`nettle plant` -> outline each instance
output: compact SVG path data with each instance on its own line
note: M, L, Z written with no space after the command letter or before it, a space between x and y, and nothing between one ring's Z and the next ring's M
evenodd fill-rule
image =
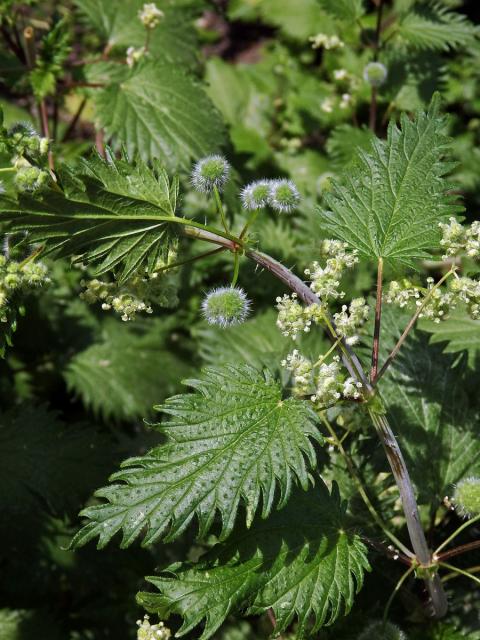
M259 280L266 269L288 290L276 299L278 330L291 340L292 348L278 364L284 374L243 363L238 355L229 363L208 368L187 384L193 391L169 398L159 409L166 418L155 427L165 441L144 455L127 460L82 512L86 522L70 543L73 550L95 539L100 550L120 531L122 549L141 539L143 545L166 544L194 529L205 551L199 559L166 566L147 579L152 589L138 594L138 603L164 621L174 613L184 619L178 637L193 630L203 638L211 638L231 613L268 614L276 634L293 632L294 637L313 636L348 612L378 554L405 569L384 606L355 638L405 638L405 634L388 620L393 598L409 580L418 583L416 607L426 619L443 617L449 609L443 582L459 574L479 583L471 571L450 564L450 558L478 547L478 542L453 548L455 538L480 518L479 444L471 426L478 416L463 403L464 373L452 359L446 361L413 327L420 317L442 323L453 309L463 306L472 319L480 318L480 286L473 263L480 257L480 224L462 225L457 216L463 211L446 177L453 166L437 95L426 111L390 124L386 141L375 138L326 196L326 207L316 212L329 239L321 243L321 254L301 277L261 250L262 238L255 235L255 225L268 207L281 216L293 216L301 195L289 179L261 179L245 186L239 194L246 217L239 226L227 213L222 195L231 173L227 159L215 155L199 160L191 173L192 186L215 200L217 216L206 224L179 213L179 184L158 164L108 153L49 172L48 145L27 126L3 131L3 140L16 155L18 197L3 194L0 207L13 251L28 244L35 248L23 262L1 261L1 320L7 325L19 289L44 283L48 275L39 257L70 258L94 278L85 282L84 300L120 314L125 322L141 312L149 313L158 297L169 298L169 277L185 263L223 252L233 255L232 278L206 294L198 313L228 333L253 311L246 282L243 289L236 284L247 259L261 268L252 277ZM364 432L375 432L390 467L382 488L363 483L361 444ZM377 285L374 300L347 299L341 284L345 273L363 262L377 265ZM170 629L146 618L139 624L138 638L170 637ZM182 261L180 238L197 239L215 247ZM407 277L426 259L435 259L440 278ZM331 347L304 351L304 333L324 333ZM443 523L455 508L465 521L445 536ZM390 476L400 497L401 510L392 507ZM350 509L345 496L353 501L358 493L364 506ZM28 156L28 176L20 158ZM427 542L425 521L430 520Z

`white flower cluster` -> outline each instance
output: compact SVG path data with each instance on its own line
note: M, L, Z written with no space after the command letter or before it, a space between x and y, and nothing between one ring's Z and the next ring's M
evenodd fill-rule
M448 223L439 223L442 233L442 237L440 244L447 250L443 259L461 254L465 254L472 258L480 258L480 221L475 221L469 226L465 226L459 223L454 217L450 217Z
M480 281L478 281L468 277L459 277L453 279L450 283L450 292L454 294L460 301L466 304L469 315L475 320L480 319Z
M324 309L321 305L315 304L305 306L298 302L297 293L290 294L292 295L285 294L276 298L277 308L278 312L277 325L284 336L289 337L295 340L300 332L309 332L313 322L319 323L324 318Z
M426 296L430 294L430 298L419 315L420 318L427 318L437 323L447 318L449 313L460 303L465 304L468 312L472 319L480 319L480 281L467 277L456 277L450 280L448 288L438 288L433 290L435 285L433 278L427 278L427 287L416 286L406 279L400 282L392 281L385 296L385 302L398 305L402 308L413 308L421 306Z
M121 293L118 290L118 286L116 283L104 282L97 279L94 279L86 282L82 280L81 284L86 287L85 291L80 293L80 297L90 305L100 301L102 310L107 311L112 309L116 312L120 314L123 321L128 321L133 319L138 312L153 313L152 307L136 296L129 292Z
M129 46L126 52L126 63L130 68L134 67L136 63L144 57L147 52L146 47L141 47L135 48L137 47Z
M143 620L137 620L138 631L137 632L137 640L168 640L171 636L171 631L161 622L152 625L149 620L149 616L145 615Z
M316 49L323 48L327 50L331 50L340 49L344 47L344 43L337 35L329 36L323 33L319 33L314 36L310 37L309 40L312 44L312 48Z
M331 363L314 364L296 349L280 362L283 367L292 373L293 383L292 391L295 395L304 396L310 396L310 399L318 409L334 404L342 398L357 400L360 396L361 383L356 383L352 377L345 379L338 355L333 357ZM314 372L318 365L318 373Z
M359 340L358 329L365 323L368 318L369 312L369 307L366 303L364 298L357 298L352 300L349 306L343 304L341 311L334 314L334 318L336 329L338 335L345 338L347 344L352 345L356 344Z
M44 263L37 261L32 261L25 264L11 260L7 260L6 256L0 255L0 322L7 322L7 308L11 297L16 291L34 288L50 283L50 279L48 276L48 269Z
M154 29L164 18L164 12L159 9L158 8L155 3L145 3L142 8L138 13L138 17L146 29Z
M352 267L358 262L357 251L347 252L347 244L336 240L324 240L321 248L322 254L327 257L326 264L322 267L316 260L310 269L306 269L304 273L308 276L311 281L310 288L324 300L331 299L343 298L344 292L339 291L340 281L344 271Z
M352 95L349 93L343 93L339 99L335 96L330 96L326 98L320 103L320 109L326 113L332 113L337 106L342 110L344 110L351 104L352 100Z

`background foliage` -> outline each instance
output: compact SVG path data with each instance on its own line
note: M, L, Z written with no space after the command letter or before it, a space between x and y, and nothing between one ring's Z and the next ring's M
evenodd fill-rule
M371 148L371 89L362 72L375 53L376 2L354 0L158 0L166 17L150 37L148 55L131 67L125 63L126 49L144 46L145 32L137 17L141 0L76 0L15 2L0 0L0 78L5 127L21 119L39 127L39 106L44 105L65 194L53 190L41 201L26 193L14 204L11 174L0 173L6 193L1 213L19 238L28 228L30 240L48 241L51 284L23 296L1 328L4 357L0 362L0 639L124 640L136 637L136 619L143 614L135 596L147 607L172 615L169 624L196 639L202 621L217 640L258 640L272 633L266 610L272 606L285 639L306 629L317 640L355 640L368 623L383 616L383 603L402 571L369 549L373 573L367 573L366 548L357 530L375 535L342 460L315 427L304 406L283 397L288 381L278 364L293 345L275 328L274 300L284 289L270 276L245 263L239 277L254 302L254 317L228 332L206 325L198 312L203 291L230 278L231 264L223 253L177 271L152 302L154 314L128 322L78 298L83 282L115 269L121 285L139 268L178 256L186 260L201 251L200 243L181 240L169 217L213 214L212 204L189 188L190 163L213 151L227 154L234 168L233 183L225 195L227 214L240 229L244 219L235 195L241 180L280 175L294 179L303 195L299 213L279 219L267 213L255 227L263 249L299 272L318 255L321 240L332 232L346 240L372 226L371 209L363 211L356 228L346 219L343 176L357 189L356 211L365 198L377 202L373 244L357 246L366 257L385 256L390 275L420 257L421 278L432 272L428 248L438 220L462 195L468 220L476 219L480 198L479 6L459 0L396 0L386 2L380 58L389 70L386 83L377 91L377 134L383 139ZM480 323L458 312L442 325L422 321L385 385L385 396L411 468L430 544L453 530L460 522L441 502L460 478L480 472L478 435ZM469 582L455 579L449 617L440 624L426 623L412 595L423 597L417 582L394 603L390 616L414 640L478 640L480 601ZM348 411L330 415L339 433L351 431L350 453L380 513L403 536L405 524L385 459L364 419ZM202 456L204 421L213 401L218 412L236 412L253 382L261 409L251 406L253 426L261 411L268 415L262 435L239 437L235 418L212 434L229 471L221 489L207 485L187 452ZM149 513L169 542L142 548L133 487L123 481L160 475L179 505ZM77 514L82 507L95 522L78 535L82 543L97 535L105 521L114 522L101 539L102 545L121 528L128 550L110 544L99 554L91 544L74 551L66 549L83 520ZM373 294L374 269L363 263L345 283L348 296ZM202 539L188 525L194 514L176 490L176 473L190 477ZM428 105L438 89L449 117L411 123L407 116ZM383 229L396 222L400 208L417 241L405 248ZM394 174L385 163L393 138L405 140L403 175ZM228 581L231 565L242 562L252 584L235 581L220 600L216 580ZM397 311L385 314L384 350L394 341L406 319ZM308 519L302 490L279 512L295 481L306 487L313 473L316 481ZM255 456L262 439L265 455L241 479L230 461ZM454 187L441 201L422 185L445 175ZM270 528L284 528L285 516L300 526L282 531L286 545L272 555ZM380 173L403 190L396 200L378 192L373 179ZM456 164L444 165L436 149L449 134ZM342 37L343 47L314 48L318 33ZM317 353L324 339L319 333L302 338L302 351ZM36 52L33 62L25 45L24 29L33 26ZM115 484L92 496L127 457L129 462L115 476ZM242 528L223 541L238 509ZM90 153L93 145L111 160L108 166ZM287 572L297 580L295 590L284 590ZM0 168L10 167L10 153L2 148ZM386 124L402 114L403 132ZM212 378L229 388L229 395L214 390ZM50 213L63 214L62 226L51 224ZM362 168L373 172L370 185L362 181ZM96 498L108 495L118 512ZM242 364L242 378L232 372L231 364ZM151 215L155 221L121 218ZM210 564L219 563L214 576L207 575ZM470 556L470 565L479 564L478 551ZM309 547L301 542L314 529ZM319 625L339 617L332 628ZM321 466L312 471L314 454ZM79 256L73 269L68 258Z

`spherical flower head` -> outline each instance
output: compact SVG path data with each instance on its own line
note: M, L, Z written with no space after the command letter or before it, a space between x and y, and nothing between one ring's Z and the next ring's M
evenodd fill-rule
M295 184L290 180L283 179L272 181L270 186L269 203L272 208L278 211L287 213L290 212L297 207L300 201L300 194Z
M270 180L259 180L248 185L243 188L241 194L241 200L244 209L251 210L255 210L264 207L268 202L270 194L271 184Z
M230 171L230 166L226 159L219 155L212 155L202 159L195 164L191 178L191 183L196 190L205 193L209 193L215 188L221 191L228 179Z
M384 624L381 620L370 624L362 633L358 638L358 640L407 640L405 633L396 626L388 622Z
M469 517L476 515L480 513L480 478L470 477L460 481L456 486L453 501L460 514Z
M164 12L159 9L154 3L145 3L142 8L138 13L138 16L143 25L148 29L154 29L164 18Z
M378 87L384 84L387 78L388 74L387 68L382 63L378 62L371 62L364 67L363 76L365 81L369 83L373 87Z
M224 328L243 323L249 314L251 304L242 288L232 287L220 287L209 292L205 297L202 303L202 308L203 314L209 324L218 325Z

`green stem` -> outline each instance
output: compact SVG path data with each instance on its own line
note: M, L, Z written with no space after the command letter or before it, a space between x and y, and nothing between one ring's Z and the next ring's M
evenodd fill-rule
M215 186L213 190L216 204L218 212L220 215L222 223L226 233L229 234L229 229L227 224L225 215L223 205L221 201L220 195L217 187Z
M413 565L408 569L406 570L402 576L401 576L388 600L384 610L383 619L383 625L385 626L390 608L393 601L396 595L401 588L406 579L408 578L415 569L415 565Z
M444 567L457 574L459 574L469 578L475 582L479 584L480 584L480 579L467 571L468 570L463 570L447 563L442 562L439 566Z
M343 446L336 433L322 412L320 415L322 421L340 452L346 463L350 473L360 495L372 517L375 522L390 540L406 555L411 558L414 558L414 554L392 533L388 529L372 503L368 496L352 459Z
M455 570L448 574L442 577L442 582L446 582L454 578L460 577L462 574L459 573L455 567ZM479 565L475 565L465 570L463 570L470 574L471 574L480 572L480 567Z
M221 247L205 252L184 260L169 264L156 270L157 273L163 272L171 269L179 267L216 254L225 251L227 247Z
M412 329L416 321L436 290L456 271L456 266L453 266L429 291L422 302L417 309L415 313L410 320L401 336L378 373L375 383L382 377L398 353L406 338Z
M341 340L341 338L337 338L335 342L334 342L326 353L320 357L316 363L312 366L315 368L321 365L328 357L334 350L336 350Z
M16 170L15 167L8 167L4 168L0 168L0 173L15 171Z
M239 238L242 239L245 235L248 229L255 221L258 215L260 210L256 209L250 214L249 218L245 224L239 235Z
M378 259L377 277L376 298L374 331L372 355L372 362L370 378L372 384L374 384L376 380L378 371L378 364L380 340L382 306L383 269L383 258Z
M238 279L239 271L239 256L238 251L234 251L234 271L231 283L231 287L234 288L236 284Z
M475 522L480 520L480 514L472 519L465 522L452 533L434 552L434 557L438 555L440 551L444 548L453 540L464 530Z

